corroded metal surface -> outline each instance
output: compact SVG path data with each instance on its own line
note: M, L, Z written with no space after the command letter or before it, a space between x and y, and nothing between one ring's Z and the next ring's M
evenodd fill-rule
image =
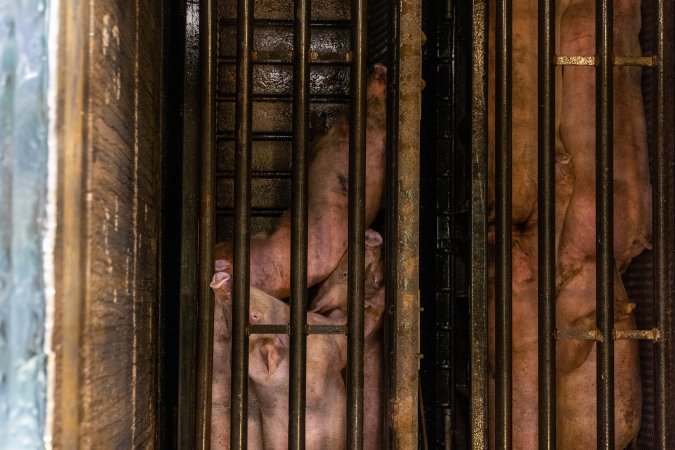
M487 1L483 0L473 0L472 46L472 139L471 176L472 180L471 223L471 282L470 303L471 325L471 366L470 407L471 447L475 450L486 449L488 442L488 393L487 352L487 172L487 137L488 25Z
M394 372L395 387L392 423L394 431L393 448L404 449L416 448L418 441L418 379L419 357L419 203L420 138L421 100L420 84L422 63L421 54L421 19L422 9L420 1L411 0L400 2L400 26L398 82L398 136L397 171L398 179L396 217L397 254L396 319L393 344L395 353Z

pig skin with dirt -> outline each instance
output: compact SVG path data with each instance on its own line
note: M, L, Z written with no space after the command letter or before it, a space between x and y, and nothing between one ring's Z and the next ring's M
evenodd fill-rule
M313 286L328 277L338 263L347 247L349 163L349 120L343 115L314 145L308 175L308 286ZM383 192L386 130L386 68L381 65L375 65L368 80L367 99L365 225L370 225L379 211ZM251 285L277 298L287 298L290 290L290 258L291 218L289 209L279 219L270 233L261 233L251 237L250 254ZM215 259L232 261L232 241L218 243L215 249Z
M513 449L537 448L537 179L537 96L531 89L536 85L537 43L537 1L517 0L513 5L513 228L512 260L513 268L512 294L513 298ZM566 66L556 74L556 234L557 275L556 328L583 331L595 329L596 250L595 245L595 68L591 66ZM614 175L615 328L621 330L634 329L633 308L620 277L634 257L650 246L651 202L645 118L640 82L641 68L614 67ZM557 423L557 449L595 448L596 444L596 363L595 344L591 341L566 341L557 341L556 363ZM638 345L636 341L618 340L615 344L615 430L616 448L624 448L636 437L640 426L642 397L639 373ZM595 55L595 9L593 0L557 0L556 5L556 55ZM621 57L641 55L638 39L640 27L640 0L620 0L614 3L614 52ZM490 401L490 423L494 426L494 229L491 225L489 235L489 277L488 281ZM489 141L489 218L494 221L494 143ZM494 131L494 70L489 75L491 107L489 111L490 136ZM494 12L492 8L490 20L490 65L494 68ZM494 431L490 435L490 447L494 448Z

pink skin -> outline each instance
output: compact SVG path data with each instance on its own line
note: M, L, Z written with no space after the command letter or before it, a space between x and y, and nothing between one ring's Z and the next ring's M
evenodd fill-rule
M385 302L385 293L383 285L382 236L374 230L367 230L366 235L365 263L366 267L365 310L364 372L366 375L364 381L364 420L368 425L364 430L364 449L373 450L382 448L383 422L382 418L383 378L384 369L382 325ZM311 311L327 316L336 323L343 324L347 323L347 274L348 260L346 252L337 267L333 272L321 285L310 306Z
M212 409L211 432L211 449L216 450L226 450L230 448L231 363L231 310L232 306L231 289L231 278L229 274L223 271L215 274L210 285L215 295L214 324L213 364L212 375ZM248 418L248 435L247 440L249 450L262 449L262 438L261 417L256 397L249 393ZM226 266L230 263L223 261Z
M557 270L556 325L558 329L585 331L595 329L596 252L595 245L595 71L593 67L566 66L557 73L556 112L558 131L556 143L556 224ZM526 74L514 66L513 176L514 180L513 201L513 369L513 449L528 449L537 447L537 330L536 326L537 308L537 228L536 173L536 127L525 129L520 126L536 117L536 95L532 96ZM635 329L632 311L634 306L627 297L620 275L634 257L650 246L651 206L644 108L641 93L639 68L615 67L614 72L614 175L615 329ZM558 341L556 348L557 404L557 449L592 448L596 447L596 407L595 344L591 341ZM617 448L625 448L639 431L642 400L639 375L638 347L635 342L620 340L615 342L615 435ZM595 55L595 12L592 0L559 0L556 5L557 55ZM536 2L525 0L514 4L513 49L523 69L536 77L536 21L531 21L531 9L536 10ZM639 55L640 0L618 0L614 5L614 54L621 56ZM494 425L494 254L490 247L489 303L490 421ZM493 431L490 446L494 447ZM489 125L494 130L492 116Z
M328 448L337 450L346 448L346 393L341 371L346 365L346 335L309 335L307 339L306 440L306 449ZM289 355L290 339L289 335L250 335L249 367L250 387L258 400L263 424L263 445L266 450L283 449L288 448ZM288 324L290 319L289 305L255 288L251 288L250 324ZM334 325L334 321L309 311L306 318L309 324Z
M315 145L309 170L308 217L308 285L313 286L328 277L338 263L347 247L348 209L348 184L349 124L346 117L341 117L333 126ZM383 191L386 129L386 67L377 64L369 78L367 108L366 179L365 207L366 225L371 224L379 210ZM290 209L282 215L271 232L258 234L251 238L251 285L278 298L288 298L290 287ZM232 242L222 242L215 247L216 265L220 264L218 260L232 260Z

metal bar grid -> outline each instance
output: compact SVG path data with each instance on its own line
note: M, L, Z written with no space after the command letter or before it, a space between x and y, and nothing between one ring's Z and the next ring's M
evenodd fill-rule
M472 101L471 124L472 146L471 169L471 261L470 314L471 318L470 335L472 344L470 365L471 377L470 385L471 447L475 450L488 448L488 412L487 333L487 160L487 143L488 45L488 8L486 0L474 0L472 6L472 85L471 89Z
M235 185L233 265L238 268L233 279L232 348L231 407L231 448L245 449L247 441L248 393L247 387L249 342L246 328L249 313L250 273L251 177L252 143L251 137L252 123L252 64L254 0L237 0L237 43L236 88L237 96L235 108Z
M511 99L512 79L511 49L512 45L512 6L510 0L500 0L496 2L495 109L495 204L496 214L495 259L495 441L496 449L510 449L512 442L512 248L512 105Z
M307 311L308 216L308 186L309 108L310 74L309 66L310 40L310 0L295 0L294 55L293 85L294 89L293 116L292 206L291 229L291 312L290 335L291 339L290 358L289 415L289 448L296 450L305 449L306 378L307 337L306 333Z

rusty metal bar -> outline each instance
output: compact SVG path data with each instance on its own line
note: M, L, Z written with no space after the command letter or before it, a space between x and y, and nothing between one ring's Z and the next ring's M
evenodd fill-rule
M196 421L195 448L209 450L211 441L211 407L214 317L214 297L209 285L211 280L213 264L213 250L215 242L215 197L216 139L215 94L216 90L217 8L215 0L200 0L200 56L201 74L200 161L199 190L200 194L199 215L199 271L198 340Z
M655 448L662 450L672 447L675 443L675 434L672 430L672 424L675 419L673 393L672 329L673 281L674 274L673 259L673 227L673 197L675 193L673 187L673 66L673 2L668 0L657 0L657 56L659 64L656 70L656 120L654 162L655 171L652 175L653 201L654 279L655 319L662 338L656 343L655 356L655 434Z
M237 0L237 47L235 125L235 184L233 263L235 268L233 280L232 347L231 408L231 449L245 449L247 444L248 393L247 389L249 340L246 330L248 324L250 287L251 171L252 149L252 64L254 0Z
M593 330L557 330L555 333L555 340L586 340L603 341L603 335L599 330L595 329Z
M613 56L613 64L616 66L631 66L652 67L656 67L658 64L656 56ZM555 56L555 64L558 66L572 65L573 66L595 66L597 61L595 56Z
M496 231L495 254L495 415L495 443L497 449L510 449L512 442L511 424L512 420L512 260L511 256L512 242L512 138L511 82L512 6L510 0L500 0L496 2L495 109L495 199Z
M611 0L596 0L596 51L597 55L596 76L596 257L597 264L596 279L596 326L603 337L613 335L614 318L613 191L613 66L612 62L613 50L613 6ZM599 449L614 449L614 339L603 339L597 343L597 441Z
M293 108L293 128L291 234L291 290L290 303L291 309L290 338L289 435L288 447L295 450L305 449L306 366L307 342L306 328L307 316L308 209L308 171L310 72L309 61L310 39L310 0L295 0L294 55L293 84L294 91Z
M398 123L397 150L395 154L397 170L396 238L395 253L397 271L396 275L395 374L395 412L392 419L395 438L393 448L404 449L418 448L418 436L419 324L420 307L419 300L419 213L420 179L420 143L422 44L422 2L418 0L400 2L399 8L398 73L390 76L397 76L398 90L398 115L395 119Z
M627 339L630 340L646 340L659 341L661 337L658 327L650 330L614 330L614 339L617 340Z
M349 180L348 199L349 203L348 232L348 343L347 376L347 447L353 449L361 449L363 445L363 420L364 416L363 393L364 374L363 370L364 330L364 275L365 242L363 237L365 233L365 174L366 152L366 111L367 89L366 81L367 53L367 13L365 0L351 0L351 16L352 24L351 41L353 60L351 68L351 91L352 95L349 142Z
M556 355L555 328L556 320L555 307L556 289L555 216L555 66L554 56L555 48L555 0L544 0L540 3L538 23L538 204L538 383L538 448L544 450L553 450L556 445Z
M470 323L471 346L470 380L471 448L475 450L481 450L488 447L488 392L487 353L487 160L487 146L488 40L488 12L486 0L472 0L472 85L471 132L472 136L471 177L471 252Z

